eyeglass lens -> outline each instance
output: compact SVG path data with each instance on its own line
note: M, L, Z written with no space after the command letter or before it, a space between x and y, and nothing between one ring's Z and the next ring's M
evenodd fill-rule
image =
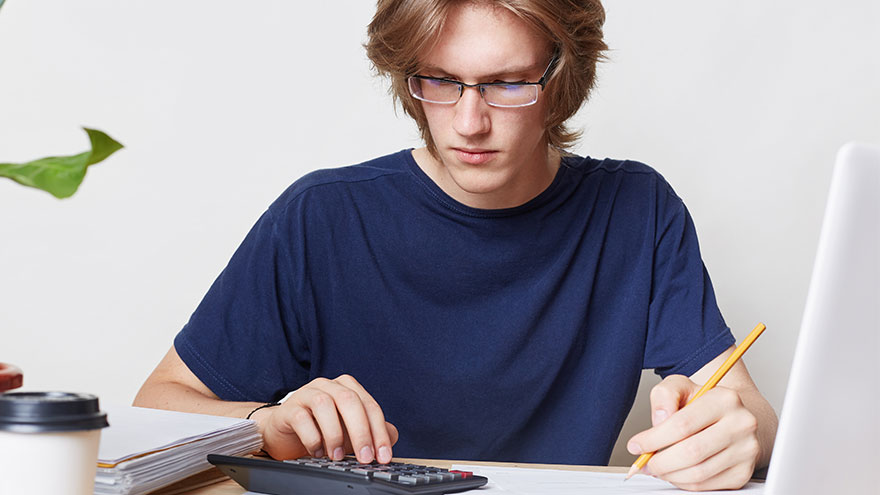
M530 105L537 101L538 93L538 85L534 84L517 85L496 85L482 85L478 86L483 97L489 105L504 107L514 107ZM436 79L427 78L411 77L409 83L411 94L418 99L432 103L451 104L456 103L460 97L464 88L460 83Z

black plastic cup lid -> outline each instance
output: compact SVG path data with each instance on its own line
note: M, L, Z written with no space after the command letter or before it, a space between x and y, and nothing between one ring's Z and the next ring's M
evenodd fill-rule
M105 412L100 411L97 397L93 395L61 392L7 392L0 395L0 431L24 433L58 432L100 429L109 426Z

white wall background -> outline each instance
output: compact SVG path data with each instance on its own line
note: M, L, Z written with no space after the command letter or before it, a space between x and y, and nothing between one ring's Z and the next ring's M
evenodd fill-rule
M310 170L354 163L419 143L414 126L394 112L384 82L373 77L361 46L375 3L368 1L321 2L201 0L8 0L0 12L0 161L13 162L84 151L88 142L79 125L103 128L127 147L91 170L76 196L64 201L0 178L0 360L24 368L25 389L87 391L113 402L129 402L259 214L291 182ZM690 207L724 315L740 339L760 320L770 328L746 358L753 375L773 405L780 410L809 280L834 153L848 139L880 143L880 7L875 0L607 1L606 35L611 51L594 98L574 120L587 131L578 153L639 159L662 171ZM633 432L648 424L647 404L643 393L624 432ZM618 449L612 463L627 464L632 458Z

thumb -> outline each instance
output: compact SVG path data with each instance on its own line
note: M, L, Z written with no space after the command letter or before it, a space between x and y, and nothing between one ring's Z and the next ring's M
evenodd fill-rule
M650 394L652 426L657 426L685 405L691 396L696 393L697 389L696 385L688 378L682 375L670 375L652 389Z

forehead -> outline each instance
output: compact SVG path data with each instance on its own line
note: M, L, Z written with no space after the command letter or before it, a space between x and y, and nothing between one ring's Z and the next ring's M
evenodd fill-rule
M489 75L508 73L523 73L543 70L550 55L550 43L521 19L507 9L483 3L464 3L452 7L435 44L422 58L422 64L462 78L479 78Z

